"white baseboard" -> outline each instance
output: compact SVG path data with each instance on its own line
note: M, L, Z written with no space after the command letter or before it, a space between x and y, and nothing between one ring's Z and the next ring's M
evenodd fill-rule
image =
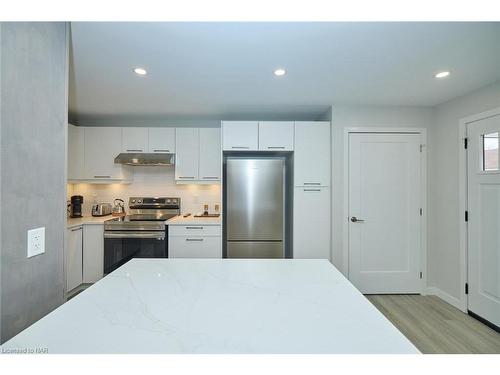
M464 311L462 302L461 300L456 298L436 287L428 287L426 290L426 294L429 295L434 295L438 297L447 303L453 306L462 311Z

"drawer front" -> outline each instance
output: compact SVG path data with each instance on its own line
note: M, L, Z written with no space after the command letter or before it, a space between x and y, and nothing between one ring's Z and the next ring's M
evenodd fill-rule
M169 251L168 258L222 258L221 243L221 237L215 236L208 237L194 236L174 236L169 238Z
M184 226L176 225L170 225L169 228L169 236L221 236L221 229L220 225L188 225Z

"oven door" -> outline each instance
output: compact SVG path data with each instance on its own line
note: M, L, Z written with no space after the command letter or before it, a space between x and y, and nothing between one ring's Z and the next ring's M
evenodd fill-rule
M104 231L104 275L108 274L128 261L133 258L167 258L167 250L166 231Z

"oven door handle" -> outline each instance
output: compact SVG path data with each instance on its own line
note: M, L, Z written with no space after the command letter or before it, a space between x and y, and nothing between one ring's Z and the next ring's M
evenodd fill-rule
M160 231L156 232L138 231L104 231L104 239L120 239L118 238L129 239L135 238L142 239L148 239L165 240L165 233Z

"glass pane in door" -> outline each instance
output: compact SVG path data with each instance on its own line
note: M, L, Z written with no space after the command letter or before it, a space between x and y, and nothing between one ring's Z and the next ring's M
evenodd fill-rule
M498 154L499 146L499 132L485 134L482 136L483 162L483 171L499 171L499 152Z

